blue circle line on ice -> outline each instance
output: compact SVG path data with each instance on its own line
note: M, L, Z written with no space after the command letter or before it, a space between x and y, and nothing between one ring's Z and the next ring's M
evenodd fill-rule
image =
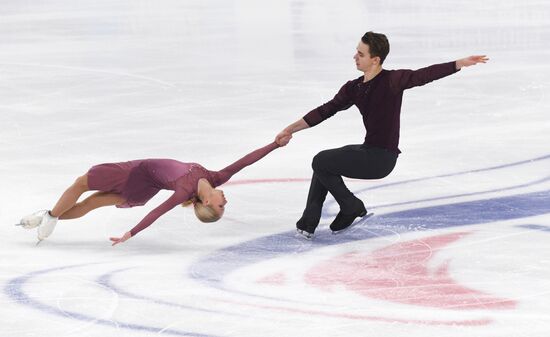
M524 160L518 161L510 163L477 169L461 171L452 173L449 173L426 177L417 178L378 185L373 187L366 188L356 191L358 193L368 190L378 189L387 187L391 186L407 184L422 181L430 180L435 179L452 177L467 174L486 172L491 171L513 167L527 164L534 163L550 159L550 154L546 155Z
M526 224L522 225L517 225L516 227L529 229L534 230L536 230L550 233L550 226L546 226L533 224Z
M100 325L112 327L118 329L122 328L136 331L158 333L179 336L202 337L216 337L216 335L204 334L144 325L124 322L112 319L104 319L72 311L63 310L55 306L46 304L26 294L24 290L25 285L34 278L47 274L59 271L86 266L89 264L77 265L65 266L37 271L31 272L8 281L4 288L4 293L11 299L18 303L46 313L80 321L89 322ZM189 307L189 309L197 310L198 308Z
M369 219L369 229L355 227L353 233L337 237L326 235L327 231L319 231L314 241L305 246L301 239L296 238L293 231L273 235L219 250L198 261L189 267L188 275L210 286L230 292L256 297L278 300L280 299L253 294L229 288L223 282L225 276L237 269L245 266L293 252L310 250L320 246L333 245L375 237L388 236L388 229L401 232L459 226L521 218L536 215L545 214L550 211L548 204L550 191L541 192L444 205L419 208L386 214ZM358 190L355 194L370 190L434 179L498 170L542 161L550 159L550 154L530 159L483 168L383 184ZM542 183L550 179L547 177L524 184L487 191L474 192L453 196L445 196L412 202L407 202L404 204L426 201L432 201L464 196L469 196L527 187ZM528 212L515 212L518 203L523 210L527 207ZM268 251L262 247L274 247L278 249ZM542 196L545 201L537 203L538 196ZM327 200L326 205L330 206L335 200ZM535 202L531 206L529 200L533 198ZM490 215L491 209L499 210ZM324 210L323 217L330 216ZM381 228L372 228L372 226L381 226ZM245 254L252 251L256 254ZM446 215L443 219L440 214Z
M302 239L296 238L293 231L263 237L221 249L199 260L188 268L188 276L212 287L239 294L276 300L279 299L254 294L229 288L224 283L224 278L236 270L269 259L273 259L291 253L309 251L316 248L362 240L386 236L392 233L400 233L432 229L439 229L517 219L550 213L550 190L542 191L488 199L425 207L395 212L372 217L368 220L369 228L356 226L345 234L339 235L333 235L325 230L318 233L314 240L305 245Z
M434 197L408 201L388 204L376 205L368 208L371 209L377 209L385 207L404 206L402 205L416 204L421 202L436 201L451 199L456 198L463 197L486 194L506 191L528 187L537 185L545 182L550 180L550 176L544 178L535 180L527 183L510 186L501 188L481 191L476 192L464 193L446 196ZM333 216L337 215L327 212L323 212L323 217ZM364 192L369 189L364 189L356 193Z
M207 285L224 290L249 296L281 300L230 289L224 286L223 281L227 274L245 266L290 253L306 252L316 248L390 235L389 233L400 233L419 230L443 228L514 219L549 213L550 191L535 192L482 200L419 208L386 214L372 218L368 228L357 227L344 235L335 236L329 235L327 231L321 231L314 241L307 244L294 236L294 231L285 232L242 243L216 251L189 267L189 276ZM151 332L160 332L173 335L196 336L212 336L207 335L102 319L79 313L63 311L43 303L26 294L23 289L27 282L37 276L79 266L67 266L32 272L8 281L3 291L17 302L41 311L68 318L119 328ZM125 270L117 270L99 277L97 283L121 295L155 303L183 308L187 306L121 291L111 283L112 274ZM533 162L550 158L550 155L534 159L490 168L495 169ZM520 226L529 229L547 231L548 227L533 224ZM423 180L431 178L420 178L401 183ZM374 187L378 188L399 183L392 183ZM481 169L468 172L486 171L490 169ZM199 308L188 307L194 310Z
M508 168L542 161L550 159L550 155L545 155L530 159L478 169L461 171L457 172L426 177L412 179L382 184L375 186L368 187L354 191L355 194L359 194L364 192L388 187L392 186L408 184L418 182L436 179L452 177L468 174L485 172ZM403 202L380 205L376 205L373 207L368 207L369 209L373 209L385 207L399 206L418 203L420 202L444 200L453 198L478 195L516 189L523 188L539 184L550 180L550 176L535 180L528 183L521 184L484 191L464 193L455 195L428 198ZM334 216L336 215L324 210L323 213L323 217ZM325 205L329 206L335 203L335 200L328 199ZM324 207L326 210L328 207Z
M246 315L238 314L215 310L206 309L195 306L186 305L178 303L155 298L141 295L129 292L120 288L116 286L112 280L113 276L119 273L127 271L132 268L124 268L122 269L117 269L99 276L96 282L99 284L121 296L133 299L146 301L151 302L158 305L162 305L176 308L181 309L185 309L194 310L207 313L218 314L222 314L244 318L249 316Z

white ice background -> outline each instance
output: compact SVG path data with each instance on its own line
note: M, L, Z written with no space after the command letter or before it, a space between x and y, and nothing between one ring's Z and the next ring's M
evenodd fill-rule
M543 337L550 331L550 99L550 3L541 0L437 1L190 0L182 1L3 1L0 5L0 336L359 336L456 337L460 336ZM220 169L250 151L271 142L281 129L332 97L346 81L360 76L352 60L359 38L368 30L386 33L392 45L385 69L418 68L475 54L488 54L490 61L405 93L402 110L401 153L394 173L380 181L346 181L376 216L335 237L326 229L337 209L329 197L316 239L310 242L296 238L292 232L306 200L312 157L320 150L361 143L365 132L355 106L316 127L296 134L290 144L236 175L224 190L229 201L224 219L214 224L200 224L189 209L176 208L128 242L111 248L108 237L121 235L170 194L164 190L145 206L131 209L102 208L81 219L60 222L51 237L35 247L36 233L13 226L26 213L51 208L64 189L94 164L146 158L167 158L197 162L210 169ZM450 285L471 291L468 296L453 288L437 298L430 295ZM494 303L483 303L486 298L499 299Z

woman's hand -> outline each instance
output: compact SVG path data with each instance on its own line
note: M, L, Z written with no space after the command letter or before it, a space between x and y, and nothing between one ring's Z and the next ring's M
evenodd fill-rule
M307 123L303 118L302 118L291 124L284 129L276 136L275 141L279 146L284 146L288 144L294 133L299 131L310 127Z
M109 239L113 242L112 245L113 246L120 243L124 242L133 236L131 234L130 232L126 232L123 236L119 238L117 237L112 237Z
M288 133L290 132L283 131L276 136L275 142L281 147L286 146L289 142L292 137L292 134Z

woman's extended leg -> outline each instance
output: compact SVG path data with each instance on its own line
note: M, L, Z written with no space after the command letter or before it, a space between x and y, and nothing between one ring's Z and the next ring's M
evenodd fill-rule
M40 241L48 237L53 231L60 215L72 208L83 193L89 190L87 173L85 175L78 177L75 181L62 195L54 207L51 211L40 211L24 217L20 222L21 226L28 229L38 227L37 233L39 241Z
M52 210L38 214L32 214L23 218L20 223L24 228L33 228L38 227L38 239L40 241L50 236L56 225L58 219L71 219L80 217L92 210L99 207L122 204L125 200L121 195L115 193L101 192L97 192L88 197L81 202L76 203L82 194L90 190L88 183L88 176L85 174L77 179L62 195Z
M59 216L59 219L73 219L78 218L83 216L94 209L102 207L115 205L119 205L125 202L125 200L120 194L104 192L96 192L88 197L82 201L77 203L71 208L66 211Z
M52 210L49 212L52 217L58 217L73 207L77 202L80 196L85 192L89 191L88 182L88 178L86 173L85 175L78 177L75 181L62 195Z

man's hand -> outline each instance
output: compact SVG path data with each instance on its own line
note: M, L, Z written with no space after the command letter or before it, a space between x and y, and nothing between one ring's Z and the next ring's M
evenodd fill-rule
M304 129L309 128L309 125L305 122L306 121L302 118L291 124L284 129L276 136L275 141L279 146L283 146L287 145L292 137L293 133L297 132Z
M278 145L282 147L287 145L292 137L292 134L289 132L285 130L284 130L278 134L275 139L275 141Z
M473 55L475 56L471 56L464 58L460 59L455 62L456 64L456 69L458 70L462 68L462 67L466 67L474 65L480 63L485 63L490 59L485 55Z
M112 245L113 246L120 243L124 242L130 238L132 236L130 232L126 232L123 236L119 238L117 237L112 237L109 239L113 242Z

